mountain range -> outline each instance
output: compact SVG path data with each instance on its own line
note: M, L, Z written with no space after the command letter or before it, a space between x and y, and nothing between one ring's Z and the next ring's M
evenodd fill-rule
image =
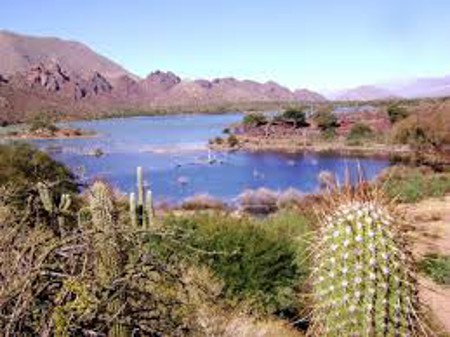
M450 76L443 76L445 77L427 78L420 78L396 82L361 86L354 88L333 93L325 96L329 99L334 100L346 100L365 101L387 99L406 99L427 98L450 97Z
M36 37L27 36L0 30L0 117L8 121L23 119L23 115L32 110L36 112L50 108L68 113L87 113L101 108L105 110L112 107L116 109L154 109L163 107L208 106L217 106L233 103L270 102L315 102L326 101L323 96L307 89L291 90L272 81L263 83L247 80L239 80L231 77L212 79L184 80L172 72L154 71L144 78L139 78L116 63L98 54L88 47L78 42L62 40L58 38Z
M239 80L232 77L209 79L186 80L169 71L153 71L146 78L141 78L130 72L115 62L97 53L82 43L50 37L35 37L18 34L7 31L0 31L0 120L9 121L21 121L28 114L50 109L68 114L84 115L112 109L136 109L147 110L168 107L210 107L240 103L301 102L306 103L327 101L324 96L316 92L305 89L292 90L272 81L261 83L249 80ZM450 95L450 76L442 78L419 79L405 83L389 84L378 86L364 86L336 93L326 98L342 100L370 100L395 98L437 97Z

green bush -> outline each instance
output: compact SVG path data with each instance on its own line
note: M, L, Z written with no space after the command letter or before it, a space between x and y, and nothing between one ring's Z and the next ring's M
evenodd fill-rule
M267 124L267 118L261 113L249 113L251 114L246 114L244 118L243 119L243 124L245 125L256 126L260 126L266 124Z
M399 202L410 203L416 202L428 197L440 197L450 192L450 175L443 173L436 173L429 169L398 166L390 168L380 176L380 181L385 192L391 198L396 198Z
M52 120L48 115L44 113L42 113L35 115L29 122L29 128L30 132L47 131L53 133L57 131L58 127L54 124Z
M440 255L434 253L432 254L427 254L422 260L419 264L419 269L423 272L429 276L437 283L445 285L450 285L450 256L446 256Z
M276 119L278 119L284 121L292 122L297 127L304 127L309 125L306 121L306 115L304 111L300 108L290 108L286 110Z
M409 116L409 113L406 107L396 104L390 104L392 105L388 106L387 111L391 123L395 123Z
M47 154L27 144L21 143L16 143L9 145L0 145L0 186L9 184L18 189L28 189L39 182L57 183L59 192L63 192L68 193L78 191L74 175L62 164L54 160Z
M317 126L322 132L326 132L331 130L334 131L339 125L338 120L335 114L333 114L331 110L327 109L322 109L324 110L320 110L314 115L313 119Z
M224 283L224 292L229 301L250 303L255 310L270 313L289 311L296 307L295 289L301 279L305 279L308 271L305 255L306 249L306 240L299 244L298 237L306 232L308 228L306 219L296 215L286 213L261 222L247 219L236 219L222 214L198 215L188 218L168 217L165 222L168 227L181 229L185 237L184 241L189 247L193 247L198 254L200 262L208 265ZM193 250L187 248L185 253L192 257Z
M372 129L369 125L362 123L355 123L357 124L353 125L349 133L346 138L348 143L353 144L360 144L366 140L370 140L374 137L374 133Z

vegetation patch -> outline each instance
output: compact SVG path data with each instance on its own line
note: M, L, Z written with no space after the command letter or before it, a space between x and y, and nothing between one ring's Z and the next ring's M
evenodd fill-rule
M425 255L423 259L419 262L419 269L427 275L437 283L445 285L450 285L450 255L441 255L434 253Z
M379 180L383 189L390 198L395 198L397 201L407 203L413 203L422 200L427 197L441 197L450 192L450 174L446 173L437 173L428 168L423 167L421 168L402 166L395 166L388 169L381 174Z

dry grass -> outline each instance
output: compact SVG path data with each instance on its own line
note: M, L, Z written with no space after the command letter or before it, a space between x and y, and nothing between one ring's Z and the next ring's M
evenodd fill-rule
M227 208L226 204L223 201L208 194L199 194L188 198L184 200L181 206L183 210L226 210Z

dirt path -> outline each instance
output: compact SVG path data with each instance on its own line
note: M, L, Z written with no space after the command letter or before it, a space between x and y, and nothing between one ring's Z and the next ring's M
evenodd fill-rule
M428 199L414 205L402 206L408 220L413 227L413 231L409 234L413 243L412 247L414 256L418 259L422 258L426 253L438 253L446 255L450 255L450 195L443 198L438 198ZM419 279L421 297L423 302L428 305L447 331L450 333L450 287L438 285L428 278L424 276Z

